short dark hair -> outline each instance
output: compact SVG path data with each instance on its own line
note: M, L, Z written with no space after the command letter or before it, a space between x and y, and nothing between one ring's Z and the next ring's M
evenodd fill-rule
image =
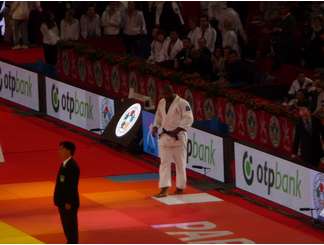
M69 151L71 152L69 153L73 156L75 152L76 148L75 144L73 142L67 141L63 141L59 143L59 147L60 146L64 148Z

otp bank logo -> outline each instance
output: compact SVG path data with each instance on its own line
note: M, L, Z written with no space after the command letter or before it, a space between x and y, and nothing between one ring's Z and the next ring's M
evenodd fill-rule
M135 124L139 117L141 112L141 105L138 103L136 103L129 107L123 114L119 120L115 130L115 133L117 137L121 137L128 133L132 128Z

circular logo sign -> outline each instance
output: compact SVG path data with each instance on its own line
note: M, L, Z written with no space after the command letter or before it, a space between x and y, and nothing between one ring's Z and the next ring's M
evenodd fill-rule
M138 103L136 103L129 107L123 114L119 120L115 130L115 133L117 137L121 137L128 133L132 128L134 126L140 115L141 109L141 105Z
M113 101L107 98L103 98L101 102L101 108L100 106L101 114L101 128L106 128L106 127L112 118L114 114L114 105Z
M227 125L228 123L229 129L229 130L231 133L234 132L236 124L236 117L234 107L232 104L233 103L227 103L225 107L225 121Z
M103 74L101 65L102 64L98 61L94 63L94 74L96 83L98 87L102 87L103 83Z
M250 138L253 140L256 138L258 129L257 117L255 112L252 110L248 110L247 115L246 121L248 133Z
M211 118L215 115L215 111L213 101L213 100L209 98L204 101L203 109L204 107L204 113L205 117L207 120Z
M280 143L281 137L281 133L279 120L274 116L272 116L270 120L269 131L270 138L271 142L274 147L278 147Z
M129 76L129 88L134 88L134 90L136 93L139 89L139 87L136 74L135 72L131 72Z
M63 71L65 76L68 76L69 74L70 67L70 63L69 56L67 51L63 52Z
M314 206L317 210L317 215L321 215L319 214L323 213L324 207L324 174L320 173L319 173L315 175L313 183L313 196ZM319 219L324 220L324 215L322 214L319 218Z
M78 68L79 76L81 81L83 82L85 81L86 73L86 68L85 59L82 57L81 56L78 60L77 64Z
M112 79L111 79L113 91L116 93L118 93L120 89L120 80L118 68L119 67L115 66L112 69L112 74L111 72Z

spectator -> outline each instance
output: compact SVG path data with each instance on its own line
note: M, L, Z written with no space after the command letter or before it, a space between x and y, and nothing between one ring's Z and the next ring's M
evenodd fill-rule
M213 69L213 73L218 77L224 77L225 73L225 60L223 50L222 48L217 48L217 46L213 54L211 59L212 61Z
M199 40L200 38L204 38L206 41L207 47L211 53L214 51L215 47L216 40L217 38L217 34L215 29L211 27L210 22L209 24L208 16L204 16L204 15L200 17L200 22L199 33L197 34L198 38L195 40ZM199 45L198 41L194 44L196 49L199 49Z
M293 147L293 153L292 157L294 158L300 153L301 158L305 161L307 165L317 168L319 165L320 160L323 156L323 152L322 148L321 137L323 138L324 135L323 128L319 119L311 115L310 111L305 107L301 107L299 110L300 119L296 126L295 137Z
M11 4L10 12L9 15L10 15L13 21L13 42L14 44L13 49L28 48L28 20L30 12L30 7L28 2L24 1L16 1Z
M54 15L51 13L49 13L45 15L45 20L41 25L40 29L43 36L43 42L44 54L46 63L52 65L56 65L57 59L57 43L59 40L59 32L58 28L56 24Z
M165 43L165 34L161 31L158 29L156 28L152 30L153 40L151 44L151 54L149 58L148 57L148 62L153 64L156 63L160 63L164 61L165 59L164 55Z
M186 37L182 39L183 46L182 50L178 53L175 59L175 68L189 73L193 71L192 48L193 50L192 45L189 37Z
M309 90L313 83L313 82L310 78L306 77L304 73L299 73L296 80L292 81L294 82L292 83L288 93L290 97L295 97L295 96L299 90L303 89L307 91Z
M273 31L272 44L274 52L274 59L273 68L275 69L279 68L283 64L298 64L298 58L297 54L298 54L295 43L296 43L296 29L297 29L295 17L290 13L290 8L287 6L283 6L280 11L281 15L281 19L279 22L279 24L274 27Z
M118 7L117 3L115 2L111 2L106 8L101 17L101 24L103 28L103 31L104 35L113 36L119 35L122 24L122 17L123 19L122 13Z
M136 56L142 56L143 50L144 48L141 42L143 42L143 36L147 34L146 25L144 17L142 12L137 10L136 10L134 2L128 2L127 13L126 11L125 22L124 31L125 45L127 54L130 54Z
M170 36L166 38L165 43L164 55L165 59L164 65L168 67L174 67L174 61L178 53L182 50L183 46L183 44L181 40L179 39L177 31L171 31L170 34Z
M205 38L200 38L198 41L199 46L198 50L194 52L193 57L193 65L195 69L204 79L209 80L211 79L212 72L211 53L208 47L207 46L207 42Z
M291 99L287 105L293 109L301 107L305 107L309 109L310 111L311 107L311 103L310 99L306 90L301 89L297 91L295 98Z
M181 12L180 8L177 2L172 1L162 1L157 3L156 8L156 20L155 24L160 27L161 30L163 30L168 33L173 30L180 32L184 24L184 21Z
M96 12L95 6L89 6L86 12L86 14L83 14L80 21L81 31L81 36L85 39L100 37L101 36L100 19L99 15Z
M324 66L324 30L322 30L318 33L318 37L313 40L311 44L310 53L311 54L310 57L309 62L310 60L310 66L313 68L323 68Z
M5 1L0 1L0 38L1 38L0 40L2 40L3 37L5 32Z
M190 40L191 44L195 44L197 43L199 38L201 34L200 35L200 30L196 23L193 19L189 19L188 22L189 31L187 35L187 36Z
M233 50L237 52L236 53L240 55L240 49L236 32L234 31L232 26L230 22L227 20L225 20L224 23L224 29L222 37L223 39L223 48L228 47L229 47Z
M28 35L29 45L36 45L41 43L41 39L42 35L40 31L40 27L42 22L42 9L39 1L36 1L31 4L30 3L31 10L29 15L28 24Z
M61 36L61 40L70 40L74 41L79 39L80 31L79 21L73 17L73 11L71 10L67 10L65 14L65 18L61 21L60 26Z

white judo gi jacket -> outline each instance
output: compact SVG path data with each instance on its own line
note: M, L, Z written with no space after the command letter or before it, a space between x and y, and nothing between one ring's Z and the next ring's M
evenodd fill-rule
M159 188L171 187L171 163L175 163L176 169L176 188L185 189L187 177L186 177L187 143L187 131L193 123L193 114L189 104L187 101L177 95L170 106L168 112L166 112L166 100L161 98L156 112L154 126L168 131L172 131L179 127L185 130L178 133L178 140L165 133L160 134L159 142L159 146L161 163L159 169Z

